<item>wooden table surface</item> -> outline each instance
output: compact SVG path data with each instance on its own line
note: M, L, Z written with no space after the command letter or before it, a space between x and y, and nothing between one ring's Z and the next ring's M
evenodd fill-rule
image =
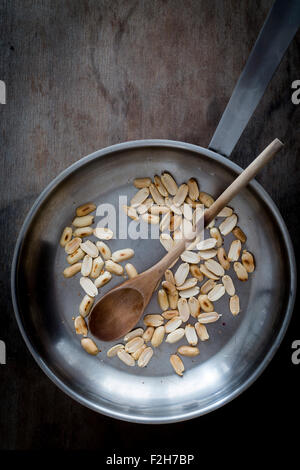
M111 144L134 139L155 138L175 139L207 147L265 18L272 1L230 0L72 0L0 0L1 42L0 77L7 85L7 104L0 106L1 121L0 200L1 207L0 280L0 339L7 343L7 365L0 365L0 449L93 449L130 446L145 447L149 438L154 446L173 446L178 436L186 436L190 425L186 423L163 426L138 425L117 421L88 410L65 395L41 371L27 349L17 327L10 298L10 268L15 241L26 214L37 196L48 183L65 168L85 155ZM300 142L299 129L300 107L291 103L291 83L300 77L300 36L298 32L233 154L233 160L243 167L276 136L286 144L284 150L257 178L274 200L284 217L299 257L299 210ZM285 397L288 388L289 397L284 406L276 408L276 419L280 419L287 425L297 399L296 389L297 367L291 364L291 344L299 331L299 322L294 314L290 329L272 363L253 386L226 407L191 422L209 434L218 428L218 434L225 434L228 420L239 430L244 422L255 424L257 420L275 424L274 407L269 398L271 390ZM184 437L180 445L199 445L199 435L193 434L190 438ZM257 431L256 439L262 439L264 424Z

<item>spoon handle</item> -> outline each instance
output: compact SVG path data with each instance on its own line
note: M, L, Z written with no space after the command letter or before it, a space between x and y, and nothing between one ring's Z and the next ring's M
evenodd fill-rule
M195 231L188 236L177 243L174 248L167 253L162 259L162 260L153 267L157 272L158 277L163 275L163 274L170 266L182 253L186 248L186 243L192 243L196 236L202 232L203 228L207 226L228 203L242 190L269 161L283 146L283 143L276 137L256 158L231 184L204 213L197 223Z

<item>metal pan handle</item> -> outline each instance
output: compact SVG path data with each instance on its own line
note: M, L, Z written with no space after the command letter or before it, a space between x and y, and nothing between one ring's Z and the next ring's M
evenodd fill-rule
M245 66L209 145L209 149L228 157L231 153L238 141L252 115L264 93L267 86L282 59L284 54L300 25L300 0L276 0L271 9L256 41Z

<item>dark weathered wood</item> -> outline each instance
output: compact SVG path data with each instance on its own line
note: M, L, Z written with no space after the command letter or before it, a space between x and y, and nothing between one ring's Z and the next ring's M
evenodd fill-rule
M224 0L114 0L0 0L1 47L0 78L7 84L7 105L0 105L1 131L0 189L1 193L0 295L0 338L7 344L7 365L0 367L0 449L42 449L47 448L90 449L132 446L144 449L146 434L152 445L177 447L179 434L187 435L188 423L169 426L140 426L116 421L89 411L66 396L43 374L30 355L18 331L10 300L10 265L15 241L25 215L38 194L60 171L83 156L99 148L122 141L144 138L165 138L185 141L206 146L210 140L273 0L254 1ZM234 160L244 168L276 135L285 143L285 150L257 178L276 202L287 224L299 255L297 243L299 236L299 128L300 108L291 103L291 82L300 78L299 32L290 47L260 104L234 152ZM245 424L274 422L274 403L268 399L270 390L275 390L284 407L276 406L276 420L282 420L282 428L290 427L289 418L298 407L296 366L290 366L291 343L299 332L299 322L295 316L280 350L262 377L242 396L221 410L192 422L199 427L199 433L190 438L190 445L199 447L199 435L227 435L227 422L236 430L234 444ZM255 442L260 442L265 428L256 426ZM275 449L279 438L275 434L273 444Z

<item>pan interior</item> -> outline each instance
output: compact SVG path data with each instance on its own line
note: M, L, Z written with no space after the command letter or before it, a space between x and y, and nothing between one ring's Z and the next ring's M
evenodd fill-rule
M105 343L95 340L102 352L96 357L90 356L81 348L80 337L75 335L72 317L78 316L78 306L83 295L78 278L64 279L61 273L66 266L64 250L59 246L60 234L65 226L71 223L76 207L91 200L97 205L107 203L118 207L120 195L131 197L136 191L132 184L134 177L153 176L167 170L173 174L179 184L193 176L199 181L200 189L217 197L232 181L237 174L220 160L214 160L204 154L182 149L155 146L132 148L89 160L73 171L52 189L36 212L26 232L19 256L16 276L17 302L22 325L39 361L44 363L47 372L67 393L93 409L127 420L158 422L174 421L201 414L225 401L239 390L261 364L274 342L284 319L289 296L290 276L287 252L281 229L267 204L252 184L231 202L239 217L238 224L248 236L246 247L256 256L257 268L246 283L235 282L241 302L241 312L236 318L231 315L227 295L215 303L216 310L224 316L216 323L208 325L210 340L199 344L200 354L197 358L183 358L186 370L183 379L175 375L169 362L169 357L184 341L171 345L164 343L154 352L154 356L146 368L127 367L117 358L108 359L105 352L115 343ZM140 273L160 259L165 252L158 240L114 239L108 242L112 250L129 247L135 250L134 264ZM157 301L154 297L146 309L146 313L160 313ZM112 281L101 289L102 295L124 279L114 276ZM229 235L225 243L226 250L234 237Z

